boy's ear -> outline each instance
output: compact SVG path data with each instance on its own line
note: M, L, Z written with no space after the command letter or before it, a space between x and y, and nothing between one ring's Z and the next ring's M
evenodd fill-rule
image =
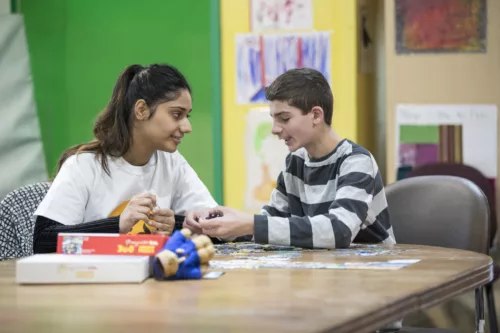
M134 106L134 110L135 118L138 120L145 120L149 119L150 115L150 110L146 103L143 99L138 99L140 100L137 100Z
M311 113L313 117L313 122L315 125L320 124L324 121L324 112L322 108L318 106L315 106L311 109Z

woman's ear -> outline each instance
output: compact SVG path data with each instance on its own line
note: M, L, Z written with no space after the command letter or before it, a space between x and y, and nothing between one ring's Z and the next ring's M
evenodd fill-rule
M140 100L137 100L134 106L134 114L136 119L140 121L141 121L149 119L150 115L150 110L146 103L143 99L138 99Z
M313 117L313 122L316 126L317 125L321 123L324 121L324 112L322 108L318 106L314 106L311 110L310 114L311 113Z

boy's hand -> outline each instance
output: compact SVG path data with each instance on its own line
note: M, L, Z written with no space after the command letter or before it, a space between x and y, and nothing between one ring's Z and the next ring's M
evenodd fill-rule
M207 216L200 217L198 222L202 230L203 234L213 237L226 238L233 238L248 235L253 235L254 231L254 219L253 215L242 212L232 208L219 206L209 211ZM222 214L224 216L207 219L209 214L218 215Z
M183 229L184 228L190 229L193 234L202 234L202 230L200 225L198 221L199 221L200 217L204 216L205 213L199 212L188 212L186 215L183 225Z

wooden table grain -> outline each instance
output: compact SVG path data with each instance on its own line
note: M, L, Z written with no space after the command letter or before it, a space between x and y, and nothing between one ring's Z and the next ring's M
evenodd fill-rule
M304 252L296 261L344 262L404 259L421 259L420 262L398 270L366 270L248 269L229 270L219 279L207 280L160 282L150 279L141 284L115 285L65 285L21 286L15 284L15 261L0 262L0 332L114 332L129 333L142 331L149 332L321 332L354 333L371 332L416 310L428 307L492 281L492 259L485 255L466 251L433 247L397 245L391 248L407 251L396 255L366 257L358 256L334 256L335 252ZM234 259L228 256L214 258L218 260Z

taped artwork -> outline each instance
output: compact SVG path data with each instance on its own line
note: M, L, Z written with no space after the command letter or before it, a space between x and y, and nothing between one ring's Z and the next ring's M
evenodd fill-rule
M286 145L277 136L272 134L272 119L270 115L270 111L268 107L254 108L249 111L246 116L245 148L246 180L245 199L244 206L247 211L252 211L259 212L263 206L269 202L272 192L275 188L277 179L285 164L285 158L289 151Z
M303 33L247 34L238 34L235 41L236 45L236 99L239 104L245 104L266 103L265 88L271 84L276 77L290 69L299 68L312 68L321 72L330 83L331 61L330 32L305 32Z
M401 54L408 53L485 52L487 41L487 21L486 0L395 0L396 34L396 52Z
M271 30L288 30L311 29L313 28L313 0L251 0L251 27L253 32Z
M395 151L397 172L397 179L403 179L415 168L426 164L441 163L457 163L464 164L474 167L487 177L494 187L496 183L497 173L497 105L458 105L402 104L397 106Z

